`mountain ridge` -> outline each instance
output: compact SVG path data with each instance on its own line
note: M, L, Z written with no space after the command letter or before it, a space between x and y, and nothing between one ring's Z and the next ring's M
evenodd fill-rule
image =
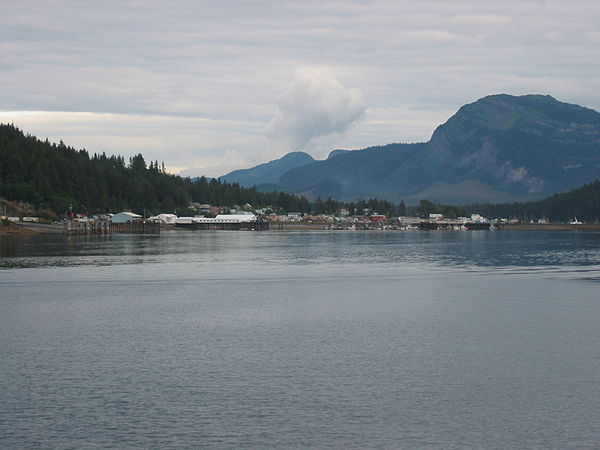
M463 106L444 123L435 128L429 141L415 144L390 144L346 152L332 152L327 159L293 167L281 174L279 180L269 186L292 193L300 193L311 198L331 196L342 200L375 197L397 202L403 200L414 204L424 198L439 202L459 204L485 202L528 201L540 199L558 192L563 192L594 180L600 176L600 112L577 105L561 102L548 95L531 94L522 96L495 93Z
M282 174L293 168L314 162L315 160L312 156L304 152L290 152L280 158L246 169L239 169L222 176L220 180L230 183L237 183L245 187L251 187L255 185L268 184L277 184Z

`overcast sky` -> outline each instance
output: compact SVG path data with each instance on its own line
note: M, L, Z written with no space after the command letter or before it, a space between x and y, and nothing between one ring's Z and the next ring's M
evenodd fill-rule
M354 149L393 142L427 141L437 125L447 120L460 106L492 93L547 93L560 100L600 110L600 2L596 0L552 1L337 1L156 1L4 0L0 17L0 122L12 122L29 134L96 152L128 156L142 151L147 160L163 160L169 170L187 175L217 176L273 159L293 150L302 150L322 159L333 148Z

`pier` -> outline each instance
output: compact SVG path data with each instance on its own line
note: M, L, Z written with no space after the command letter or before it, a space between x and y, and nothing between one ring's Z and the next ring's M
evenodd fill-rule
M489 230L491 224L488 222L465 222L456 220L438 221L427 220L423 220L415 224L419 230L460 230L460 229L472 231L477 230Z
M140 221L134 221L126 223L113 223L103 220L96 221L68 221L63 224L63 232L70 235L106 234L114 234L118 233L127 234L159 234L161 229L160 223Z
M179 223L174 224L176 229L201 230L222 230L245 231L269 231L269 222L265 221L253 221L245 222L237 221L239 222L231 221L212 221L208 222L190 221L191 222Z

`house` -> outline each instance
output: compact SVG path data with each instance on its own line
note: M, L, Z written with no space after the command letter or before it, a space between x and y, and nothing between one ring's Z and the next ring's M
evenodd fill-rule
M164 213L156 216L149 217L148 220L151 221L164 224L174 224L177 218L178 217L174 214L168 214Z
M142 216L139 215L131 212L125 212L125 211L114 215L112 218L112 222L115 223L126 223L142 219Z

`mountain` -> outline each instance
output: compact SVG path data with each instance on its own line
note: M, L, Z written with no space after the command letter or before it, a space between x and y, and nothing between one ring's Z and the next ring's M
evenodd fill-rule
M273 184L277 184L282 174L291 169L311 163L315 161L311 155L303 152L291 152L278 159L248 169L244 169L233 171L221 177L220 180L230 183L236 183L246 187L251 187L256 185Z
M549 96L537 95L513 96L501 94L486 97L464 106L445 123L437 128L428 142L413 144L392 144L337 154L323 161L317 161L291 169L281 175L278 188L290 192L303 194L313 198L330 196L342 200L375 197L397 202L401 200L414 203L424 199L445 203L461 203L526 201L540 199L558 192L564 192L594 180L600 176L600 113L580 106L560 102Z
M332 150L328 155L327 159L330 159L336 156L350 152L350 150L336 149L337 150Z

